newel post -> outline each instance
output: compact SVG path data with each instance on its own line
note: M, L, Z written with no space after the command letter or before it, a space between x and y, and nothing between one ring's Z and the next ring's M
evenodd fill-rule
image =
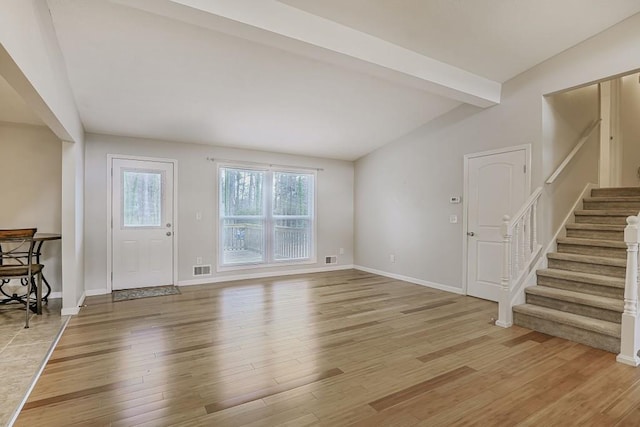
M502 266L501 287L498 302L498 319L496 322L496 326L507 327L512 326L512 313L510 301L510 288L512 261L511 259L512 247L511 249L512 231L509 226L510 219L509 215L505 215L502 219L501 233L503 237L503 255Z
M638 356L638 350L640 350L640 330L638 323L638 243L640 242L639 217L630 215L627 219L627 225L624 231L624 239L627 246L627 262L625 282L624 301L624 312L622 316L621 333L621 350L616 360L622 363L634 366L640 365L640 359Z

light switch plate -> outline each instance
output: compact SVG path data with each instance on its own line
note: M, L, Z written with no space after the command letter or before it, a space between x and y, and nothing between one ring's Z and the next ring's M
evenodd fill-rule
M458 223L458 219L457 215L450 215L449 218L449 222L453 224Z

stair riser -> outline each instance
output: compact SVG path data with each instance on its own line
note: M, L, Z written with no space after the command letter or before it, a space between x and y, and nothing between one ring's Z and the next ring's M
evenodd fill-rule
M566 236L568 237L583 238L594 239L619 241L623 241L624 237L624 231L591 230L573 229L566 229Z
M626 220L627 216L612 216L590 215L575 215L575 222L581 224L594 224L617 225L626 225Z
M586 210L592 209L599 210L626 209L640 209L640 201L589 201L585 200L582 207Z
M548 277L538 276L537 283L539 285L551 287L594 295L622 299L624 295L624 289L606 286L597 285L589 283L569 281L568 280Z
M528 294L526 298L527 303L550 308L562 311L581 315L589 317L608 321L612 322L621 323L621 313L619 312L593 307L571 302L556 299L537 295Z
M557 251L561 253L582 254L582 255L599 256L622 259L626 259L626 249L622 248L611 248L591 246L558 243L557 247Z
M611 276L612 277L625 278L625 267L620 267L596 264L584 263L565 260L549 259L548 262L549 268L579 272Z
M631 196L640 197L640 187L636 187L632 188L611 188L591 189L591 197L617 197L624 196L622 197Z
M619 353L620 347L620 339L570 326L520 313L514 312L514 323L519 326L524 327L551 335L556 336L614 353Z

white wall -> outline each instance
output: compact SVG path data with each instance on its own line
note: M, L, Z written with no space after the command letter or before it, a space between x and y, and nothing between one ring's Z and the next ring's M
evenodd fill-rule
M3 183L0 187L1 208L0 213L0 228L11 228L36 227L41 232L61 233L61 142L48 128L35 126L0 123L0 173ZM43 261L45 265L45 275L54 292L61 291L61 241L51 241L43 243Z
M540 186L556 166L548 160L544 163L545 138L550 134L543 134L543 95L593 82L640 67L640 13L503 84L503 97L500 105L482 110L462 106L432 123L356 161L355 224L356 264L362 266L462 289L462 224L448 224L449 214L456 214L462 219L462 205L449 205L448 196L463 194L463 154L504 147L532 143L533 166L532 175L533 188ZM566 194L578 194L581 187L575 185L560 196L548 190L545 202L550 205L573 202ZM551 226L547 225L542 244L550 240ZM389 262L389 253L396 253L395 265Z
M84 247L85 243L84 230L84 166L85 148L84 141L74 142L62 141L62 231L63 275L64 285L62 291L63 302L62 315L73 315L79 313L79 306L85 298L84 272Z
M203 257L203 264L212 264L214 272L210 280L244 274L259 274L325 267L324 255L337 255L339 248L345 248L345 254L338 257L339 266L353 265L353 193L354 179L352 162L286 155L202 145L100 135L88 134L86 138L85 245L85 277L87 293L91 294L106 290L107 264L107 154L115 154L176 159L178 163L178 232L179 282L193 281L192 268L197 257ZM215 164L206 160L207 156L222 159L319 168L317 183L317 264L216 273L216 203L215 196L217 185ZM195 214L202 211L202 220L197 221Z
M54 28L47 2L43 0L0 0L0 73L34 112L62 141L66 141L62 156L63 173L62 182L62 209L64 213L61 226L63 236L62 249L64 285L63 294L63 314L75 314L83 296L83 215L82 186L84 129L79 116ZM66 145L78 143L75 147Z
M622 185L627 186L640 186L640 179L637 172L640 166L640 73L636 73L621 78L620 98L620 122L623 145L622 180Z
M542 152L543 178L548 178L564 160L580 140L585 130L599 118L599 89L597 84L587 86L548 96L542 100ZM558 229L586 183L598 183L599 145L599 132L597 127L590 137L567 167L557 178L553 184L544 185L542 219L540 225L543 236L549 237Z

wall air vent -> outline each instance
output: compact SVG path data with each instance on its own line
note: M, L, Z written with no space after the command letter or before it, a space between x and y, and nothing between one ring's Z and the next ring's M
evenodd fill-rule
M193 266L193 276L204 276L211 275L211 265L196 265L198 266Z
M337 264L337 256L333 255L335 256L326 256L325 259L325 264Z

